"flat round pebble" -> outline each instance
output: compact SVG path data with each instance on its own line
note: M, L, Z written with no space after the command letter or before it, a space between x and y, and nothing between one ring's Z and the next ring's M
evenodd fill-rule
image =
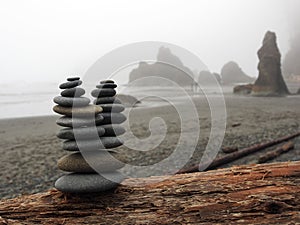
M115 189L118 185L120 183L124 180L124 176L120 173L116 171L117 172L113 172L102 174L106 177L111 177L113 181L109 180L98 174L87 174L73 173L65 175L59 178L55 183L55 187L59 190L63 192L72 193L90 193L107 191L113 189Z
M114 155L116 155L119 153L110 153L106 151L102 151L96 150L97 151L93 151L85 152L83 157L80 152L73 153L65 156L58 160L58 164L57 164L59 169L67 172L88 173L92 173L96 171L99 172L108 172L117 170L122 168L125 164L122 162L114 158Z
M100 114L98 113L102 112L102 108L100 106L96 105L90 105L83 107L65 107L57 105L53 107L53 111L59 114L68 116L89 117L93 115Z
M76 140L78 141L72 140L68 140L63 142L63 149L69 151L80 151L97 150L115 148L121 146L123 143L119 138L115 137L102 137L92 140Z
M85 94L85 90L82 88L76 87L78 88L74 88L66 89L61 92L61 96L66 97L80 97Z
M102 117L103 115L103 120L101 122L102 125L107 124L119 124L123 123L126 119L126 116L121 113L101 113Z
M121 100L116 97L103 97L95 99L93 103L98 105L99 104L122 104Z
M85 140L98 138L100 136L104 135L105 131L105 129L99 126L91 126L91 127L71 128L66 128L62 129L57 133L57 137L61 139L69 139L74 140L72 139L81 140Z
M103 104L99 105L102 107L104 113L105 112L110 112L119 113L123 111L124 111L125 107L121 104Z
M100 84L110 83L114 83L114 81L112 80L103 80L99 82L101 83Z
M117 124L109 124L105 125L100 126L105 129L105 134L102 136L118 136L124 134L126 130L125 129L125 128Z
M80 77L71 77L67 78L67 81L73 81L80 80Z
M54 102L59 105L61 106L70 107L80 107L89 105L90 101L90 99L85 97L75 97L77 98L69 97L57 96L54 98Z
M116 95L116 91L113 89L107 88L103 88L101 89L94 89L91 93L92 96L97 98L102 97L112 97Z
M91 118L79 117L73 117L75 118L64 116L59 118L56 122L59 125L65 127L85 127L99 125L103 119L103 117L101 114L97 114Z
M102 84L96 85L96 88L100 89L105 88L115 88L118 86L116 84L112 83L106 83Z
M60 84L59 88L62 89L73 88L78 86L82 84L82 81L80 80L74 80L76 81L71 81Z

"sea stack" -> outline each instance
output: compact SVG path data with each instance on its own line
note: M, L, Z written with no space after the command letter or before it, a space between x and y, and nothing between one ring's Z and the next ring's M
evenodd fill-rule
M265 35L263 42L263 45L258 51L259 64L258 65L259 75L253 86L251 94L255 96L284 96L289 94L289 92L282 75L281 66L281 55L278 48L276 40L276 33L268 31Z
M57 104L53 109L56 113L64 115L57 120L57 124L63 127L57 134L57 137L64 140L62 148L70 153L58 160L58 168L68 173L58 179L55 183L55 187L62 192L73 193L88 193L105 191L116 188L123 179L122 174L116 171L124 166L123 162L117 161L113 155L119 154L111 149L122 145L121 141L107 133L105 127L107 123L102 113L104 111L102 107L97 105L91 105L89 98L81 97L85 94L85 90L79 87L82 83L79 77L67 78L67 82L60 85L60 89L63 89L60 96L55 97L53 101ZM125 131L124 129L119 133L123 134Z

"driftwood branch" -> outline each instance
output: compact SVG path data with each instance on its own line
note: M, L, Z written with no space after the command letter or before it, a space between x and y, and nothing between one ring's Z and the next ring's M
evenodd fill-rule
M274 150L270 151L263 155L259 157L258 162L259 163L264 163L279 156L280 155L294 148L294 143L292 142L288 142L283 145L278 147Z
M125 224L297 224L300 220L300 162L280 163L242 166L204 172L161 177L153 177L141 179L127 179L114 191L100 194L78 195L67 195L55 190L37 194L23 196L13 199L0 201L0 224Z
M257 144L250 147L245 148L235 152L227 154L227 155L220 157L214 160L210 163L201 165L197 164L190 167L186 169L183 169L177 172L177 174L187 173L198 172L200 167L201 168L206 168L203 170L207 170L214 169L220 166L230 162L256 152L263 149L273 146L278 144L292 139L296 137L300 136L300 131L297 132L291 135L286 136L276 139L263 143Z

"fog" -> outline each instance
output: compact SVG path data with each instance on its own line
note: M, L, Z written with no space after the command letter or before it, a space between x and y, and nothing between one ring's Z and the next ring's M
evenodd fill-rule
M197 54L212 72L219 72L224 64L231 60L236 61L245 72L251 76L257 76L257 57L256 53L261 44L264 35L267 30L276 31L279 47L283 56L288 51L290 40L295 34L294 30L298 27L298 21L295 17L299 8L298 0L202 0L186 1L182 0L146 1L137 0L131 1L115 1L51 0L46 1L30 0L12 0L0 2L0 69L1 83L14 82L21 82L60 81L69 75L83 75L92 64L100 57L106 53L120 46L134 42L145 41L157 41L168 42L183 47Z

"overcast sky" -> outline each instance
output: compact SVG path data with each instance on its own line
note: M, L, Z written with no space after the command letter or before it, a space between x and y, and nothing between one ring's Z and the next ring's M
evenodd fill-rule
M125 44L142 41L160 41L175 44L194 52L208 67L213 72L220 72L221 67L230 60L236 61L246 73L252 76L257 76L257 57L256 53L261 44L264 35L267 30L276 31L279 47L283 55L287 52L292 31L295 26L294 15L299 8L299 1L295 0L173 0L153 0L149 1L137 0L111 0L107 1L91 0L1 0L0 5L0 82L29 81L54 81L61 80L70 75L83 75L88 68L100 57L109 51Z

